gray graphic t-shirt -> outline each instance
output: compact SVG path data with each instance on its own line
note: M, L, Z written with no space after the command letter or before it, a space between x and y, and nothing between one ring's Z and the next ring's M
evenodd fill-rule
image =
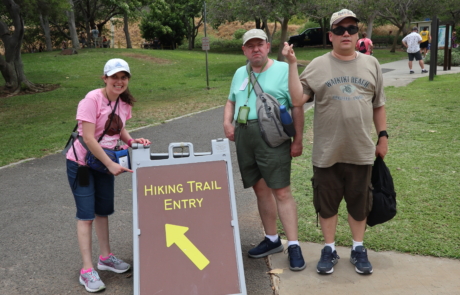
M300 79L303 86L304 93L315 99L314 120L314 137L312 161L314 166L326 168L338 163L349 163L359 165L368 165L373 163L375 156L375 144L371 137L371 131L373 127L373 109L384 105L386 100L383 87L383 78L379 63L374 57L358 53L354 60L342 61L328 53L313 60L301 74Z

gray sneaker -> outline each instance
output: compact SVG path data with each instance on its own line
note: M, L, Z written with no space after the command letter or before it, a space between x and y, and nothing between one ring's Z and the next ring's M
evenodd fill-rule
M109 270L118 273L123 273L129 270L131 266L127 263L117 258L112 254L109 254L109 258L107 260L103 260L99 259L97 267L100 270Z
M79 279L80 284L85 286L85 289L89 292L94 293L92 292L97 292L102 290L105 289L105 285L101 280L97 272L93 269L92 270L92 271L84 274L80 274Z

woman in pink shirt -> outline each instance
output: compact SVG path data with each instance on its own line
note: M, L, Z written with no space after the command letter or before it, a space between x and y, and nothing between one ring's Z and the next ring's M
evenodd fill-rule
M356 44L356 49L362 53L367 54L365 55L370 55L372 54L373 44L371 40L372 39L367 38L367 33L365 32L363 33L362 34L363 38L359 39ZM363 42L365 51L360 50L361 44L361 42Z
M83 261L83 267L80 271L79 281L88 292L98 292L106 287L93 267L92 258L92 228L93 222L95 227L100 249L100 254L97 266L99 270L108 270L118 273L126 272L130 268L129 264L117 258L112 254L109 243L108 216L114 213L114 177L124 172L131 172L133 171L114 162L108 157L102 148L117 149L119 140L130 146L134 143L149 145L150 141L143 138L133 139L125 128L126 121L131 118L131 111L135 98L129 93L128 85L131 76L129 66L123 59L111 59L105 64L103 79L106 86L89 92L84 99L80 101L77 111L78 131L79 139L73 141L72 145L66 154L68 178L77 208L77 233L80 250ZM104 173L93 170L86 166L86 155L88 150L107 167L108 173Z

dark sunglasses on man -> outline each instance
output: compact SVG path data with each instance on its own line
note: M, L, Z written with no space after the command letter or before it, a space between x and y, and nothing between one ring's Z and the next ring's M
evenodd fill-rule
M351 25L347 27L339 26L333 29L331 29L331 32L335 35L339 35L339 36L344 34L346 30L350 35L352 35L358 33L359 29L358 26Z

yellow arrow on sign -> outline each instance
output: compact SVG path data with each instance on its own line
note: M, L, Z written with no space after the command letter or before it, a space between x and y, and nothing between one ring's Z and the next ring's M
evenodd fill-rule
M173 244L176 244L192 262L196 265L198 269L203 270L209 263L209 261L198 249L184 234L190 229L187 227L180 226L169 224L165 224L166 238L166 246L169 247Z

